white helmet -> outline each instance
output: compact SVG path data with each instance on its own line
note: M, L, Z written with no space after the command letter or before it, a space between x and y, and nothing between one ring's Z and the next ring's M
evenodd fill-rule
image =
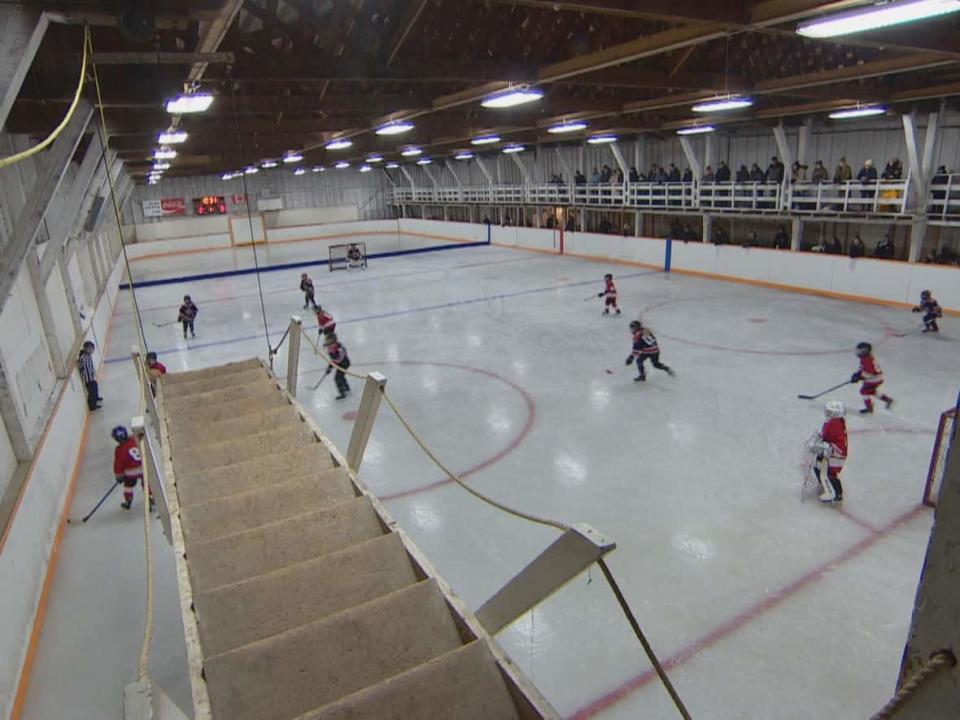
M845 409L842 401L836 400L831 400L826 403L824 407L824 415L828 418L843 418L845 415Z

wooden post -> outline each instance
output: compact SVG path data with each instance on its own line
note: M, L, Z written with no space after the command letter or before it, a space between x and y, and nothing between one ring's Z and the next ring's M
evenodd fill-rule
M294 314L291 318L289 329L288 340L287 373L286 382L287 389L291 396L296 397L298 378L300 348L302 327L302 319Z
M359 468L376 418L386 380L385 376L377 372L371 372L367 376L358 412L349 443L346 458L350 469L355 473L359 472Z

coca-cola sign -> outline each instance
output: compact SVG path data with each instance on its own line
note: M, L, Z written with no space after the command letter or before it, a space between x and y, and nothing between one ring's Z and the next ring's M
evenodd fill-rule
M142 203L144 217L161 217L182 216L186 215L186 204L183 197L177 197L173 198L163 198L156 200L144 200Z

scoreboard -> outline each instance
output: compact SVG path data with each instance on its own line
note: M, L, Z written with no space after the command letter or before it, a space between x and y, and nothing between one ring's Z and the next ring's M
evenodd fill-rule
M224 196L204 196L192 199L196 215L222 215L228 212Z

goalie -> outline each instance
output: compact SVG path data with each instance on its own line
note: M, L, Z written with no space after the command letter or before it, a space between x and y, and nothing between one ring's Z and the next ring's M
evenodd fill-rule
M845 410L842 401L833 400L826 403L823 410L826 420L819 432L808 441L807 449L815 458L811 464L810 470L822 490L819 496L820 501L826 504L842 504L843 489L839 476L843 469L847 455L848 445L848 437L845 421Z
M353 268L366 267L366 261L364 256L359 247L355 244L351 243L349 246L346 254L348 267Z

